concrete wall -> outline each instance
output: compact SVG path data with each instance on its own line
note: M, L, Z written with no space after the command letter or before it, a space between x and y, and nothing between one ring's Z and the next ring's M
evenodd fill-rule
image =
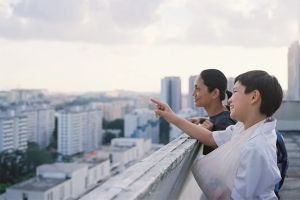
M22 200L23 198L23 192L25 196L26 194L28 198L28 200L42 200L46 199L45 197L45 193L43 192L28 191L24 191L11 189L8 188L6 191L6 199L9 200Z
M189 138L185 133L175 140L160 149L151 155L125 171L121 174L111 178L102 185L81 198L81 200L106 199L122 200L124 199L129 200L138 199L155 200L183 199L184 194L180 194L184 185L190 183L190 181L186 179L190 176L190 167L199 151L199 143L195 140ZM193 187L187 188L187 193L193 193L192 189L198 187L198 184ZM200 198L199 193L196 199ZM196 182L192 183L193 184L197 184Z
M283 101L280 107L274 115L274 116L277 120L277 129L280 131L300 131L300 101Z

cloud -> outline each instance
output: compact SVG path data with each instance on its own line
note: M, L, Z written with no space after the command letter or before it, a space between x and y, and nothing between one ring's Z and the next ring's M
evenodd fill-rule
M13 4L6 3L0 0L0 33L0 37L11 39L49 39L60 40L81 41L106 44L135 43L143 40L143 34L141 34L142 29L156 22L159 18L156 11L162 1L156 0L149 1L129 0L58 0L23 0Z
M288 0L286 1L276 0L202 0L204 1L191 0L186 3L186 7L192 15L192 23L186 32L184 39L175 39L166 42L172 43L176 42L188 44L220 45L241 46L286 46L296 39L297 35L297 19L299 19L300 0Z
M202 45L225 46L268 47L288 46L297 36L297 20L299 16L300 0L294 0L179 0L166 1L154 0L148 1L140 0L0 0L0 37L16 40L38 39L43 40L80 41L94 43L109 44L134 44L149 43L157 45L171 44L176 45ZM9 1L15 1L18 3L6 3Z

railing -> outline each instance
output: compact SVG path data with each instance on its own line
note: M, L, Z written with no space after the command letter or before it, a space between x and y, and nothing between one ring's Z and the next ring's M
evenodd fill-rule
M198 141L194 139L190 139L186 134L184 134L168 144L133 166L129 168L121 174L112 178L80 199L81 200L124 200L147 199L152 200L189 199L199 199L202 193L194 179L191 173L190 168L199 151L199 147L200 145Z

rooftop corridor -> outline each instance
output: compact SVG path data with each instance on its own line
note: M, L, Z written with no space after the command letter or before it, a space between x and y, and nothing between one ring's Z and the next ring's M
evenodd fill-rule
M289 158L289 166L288 173L289 177L285 179L284 185L282 187L279 193L281 198L281 200L299 200L300 198L300 132L284 132L286 133L282 133L282 134L284 138Z

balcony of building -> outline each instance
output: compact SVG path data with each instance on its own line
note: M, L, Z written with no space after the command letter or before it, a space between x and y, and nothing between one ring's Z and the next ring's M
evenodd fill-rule
M198 186L190 170L192 164L197 155L201 154L201 145L197 140L189 138L185 133L179 137L141 161L123 172L123 173L111 178L100 186L83 196L80 200L134 200L138 199L157 200L168 200L172 199L185 200L199 200L201 196L202 192ZM284 102L279 111L274 115L277 120L277 129L281 131L284 137L289 157L290 164L288 173L289 177L285 179L285 183L280 191L281 200L300 199L300 102Z

